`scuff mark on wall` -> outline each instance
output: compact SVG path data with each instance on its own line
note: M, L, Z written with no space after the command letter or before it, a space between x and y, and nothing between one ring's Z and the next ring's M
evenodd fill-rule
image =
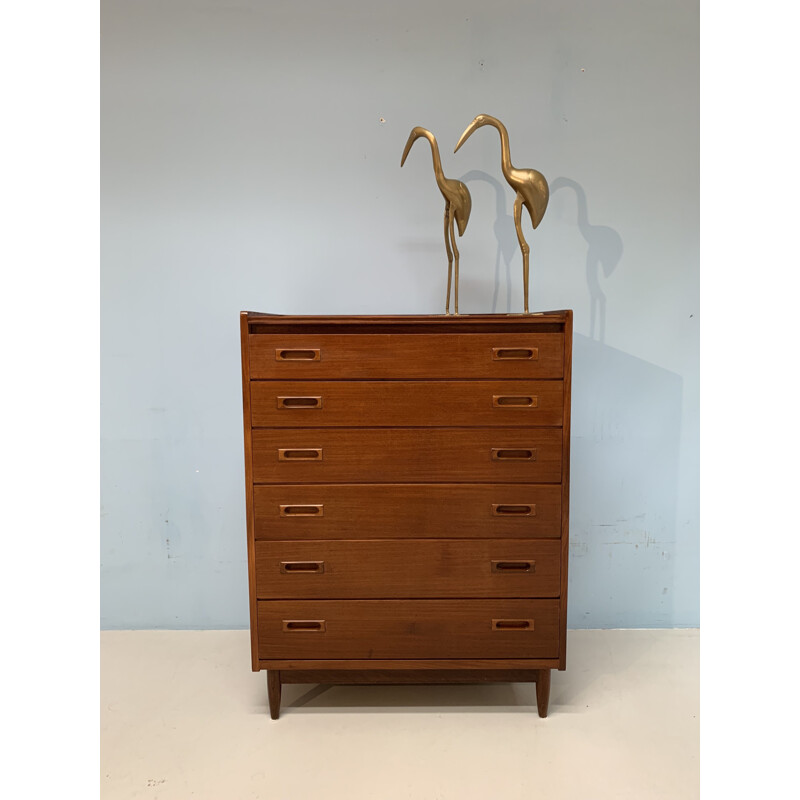
M571 541L569 546L570 552L570 556L575 557L579 557L587 555L589 551L589 546L588 542Z

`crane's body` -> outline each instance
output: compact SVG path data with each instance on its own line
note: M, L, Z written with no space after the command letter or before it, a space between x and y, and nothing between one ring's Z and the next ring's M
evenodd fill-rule
M426 138L431 146L435 179L438 187L445 200L444 227L445 242L448 259L448 275L446 305L446 314L449 314L451 287L453 266L455 262L455 286L454 313L458 315L458 284L459 254L455 240L454 222L458 229L459 236L463 236L468 223L472 205L471 196L465 184L459 180L446 178L442 169L438 145L435 137L430 131L416 126L409 135L401 160L402 167L414 142L419 138Z
M478 115L462 134L453 152L456 152L471 134L480 127L490 125L498 129L501 140L501 169L506 180L516 193L514 208L514 218L517 235L523 255L524 313L529 314L528 290L529 282L529 255L530 249L522 233L521 225L522 207L528 211L533 228L537 228L546 210L549 198L549 188L545 177L538 170L517 168L511 164L509 138L506 128L500 120L488 115Z

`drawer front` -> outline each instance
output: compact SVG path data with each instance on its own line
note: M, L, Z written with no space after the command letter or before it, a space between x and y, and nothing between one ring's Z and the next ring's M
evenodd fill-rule
M254 487L254 529L256 539L291 540L338 538L366 538L375 539L398 538L558 538L561 532L561 488L557 485L491 484L372 484L291 485L262 485Z
M460 600L260 600L257 605L258 625L258 654L260 659L531 658L557 658L559 650L559 608L557 599L535 600L512 599L494 600Z
M562 429L538 428L397 428L354 430L310 428L306 429L257 429L252 432L253 456L253 479L255 483L316 483L357 482L382 483L426 482L557 483L561 480Z
M252 381L250 385L252 422L253 427L384 426L560 426L563 414L563 382L557 381L328 381Z
M362 540L294 542L288 541L257 541L255 551L256 592L259 599L411 598L558 597L560 585L560 542L555 540Z
M522 333L469 334L249 334L250 377L256 379L326 379L479 378L561 378L563 374L564 333Z

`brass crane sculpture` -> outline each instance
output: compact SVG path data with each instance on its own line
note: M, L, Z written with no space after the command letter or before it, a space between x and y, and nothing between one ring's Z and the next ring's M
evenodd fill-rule
M527 209L534 229L539 225L547 207L549 196L549 189L545 177L535 169L518 169L511 165L508 132L501 121L491 116L482 114L477 116L462 134L454 150L455 153L475 130L487 124L498 128L501 140L501 167L506 180L516 192L514 207L514 219L517 235L523 255L524 313L529 315L529 255L530 249L522 234L521 221L523 206Z
M468 223L472 205L471 196L465 184L459 180L446 178L443 173L438 146L435 136L429 131L421 127L414 127L409 136L401 160L402 167L414 142L421 137L427 138L431 146L435 178L440 191L446 202L444 216L444 233L448 262L448 273L446 307L446 314L449 314L453 263L455 254L455 272L454 313L458 315L459 252L456 244L454 230L454 220L458 228L459 236L463 236Z

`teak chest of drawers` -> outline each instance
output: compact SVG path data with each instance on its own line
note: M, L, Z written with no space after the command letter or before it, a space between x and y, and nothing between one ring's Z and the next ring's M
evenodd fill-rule
M312 317L241 313L248 558L253 671L266 669L271 716L278 718L282 683L427 683L535 680L539 715L547 714L551 669L566 669L566 648L572 311L533 315Z

